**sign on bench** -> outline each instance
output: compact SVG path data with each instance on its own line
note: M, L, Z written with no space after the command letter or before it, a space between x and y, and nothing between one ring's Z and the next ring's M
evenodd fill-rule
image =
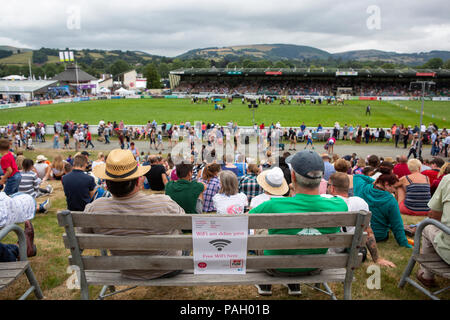
M172 229L187 230L192 228L192 218L199 215L185 214L181 215L149 214L92 213L88 214L77 212L64 211L58 213L58 224L66 229L63 237L66 248L70 249L69 265L77 265L80 269L81 299L89 299L88 285L103 285L102 294L118 285L143 286L173 286L278 284L299 283L323 284L329 294L334 298L334 294L329 289L327 282L344 282L344 299L351 299L351 288L354 270L361 265L362 257L358 250L368 236L363 232L370 222L370 213L364 211L356 212L294 213L243 215L248 218L248 229L325 228L330 227L355 226L354 233L339 233L316 235L274 235L260 234L247 236L247 250L300 249L329 248L349 248L349 253L330 254L247 256L246 267L246 274L230 274L222 275L194 274L194 256L117 256L105 255L106 250L193 250L193 235L183 235L119 236L99 234L88 234L77 232L75 228L137 229L168 230ZM122 278L120 270L185 270L175 277L149 280L133 280ZM317 275L292 277L272 277L265 273L265 269L285 269L288 268L319 268L323 271ZM82 255L84 249L101 249L104 255ZM217 218L217 215L200 215L204 218L211 217ZM237 216L227 216L223 219L232 219Z

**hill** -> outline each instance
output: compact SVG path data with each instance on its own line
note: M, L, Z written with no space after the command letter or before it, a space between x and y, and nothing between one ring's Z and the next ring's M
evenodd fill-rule
M226 58L232 61L240 59L238 58L263 59L272 61L283 60L299 60L315 58L318 59L327 59L330 57L330 53L313 47L284 44L261 44L259 45L246 45L226 47L219 48L217 47L191 50L183 54L175 57L181 59L192 59L205 58L209 59Z
M244 58L252 60L258 60L260 59L272 61L287 60L325 60L329 59L345 61L382 61L388 63L393 63L404 64L412 66L422 65L432 58L440 58L445 61L450 59L450 51L435 51L415 53L405 53L389 52L378 50L359 50L336 53L330 53L326 51L312 47L287 44L261 44L257 45L247 45L223 47L216 47L191 50L176 57L182 59L209 59L216 60L221 58L225 58L230 61L235 61Z

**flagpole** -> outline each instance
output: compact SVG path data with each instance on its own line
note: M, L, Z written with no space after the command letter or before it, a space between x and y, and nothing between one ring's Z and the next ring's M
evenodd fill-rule
M32 80L32 76L31 63L30 59L28 59L29 61L29 76L30 80Z
M76 63L76 73L77 87L77 97L78 95L79 87L78 72L77 61Z

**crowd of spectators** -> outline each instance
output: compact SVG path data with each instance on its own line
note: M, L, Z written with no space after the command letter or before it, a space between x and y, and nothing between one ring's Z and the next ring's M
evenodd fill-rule
M410 82L382 82L346 81L342 80L332 81L320 81L310 80L306 81L286 80L251 80L235 81L217 80L191 81L183 81L172 91L190 94L206 93L234 95L254 94L257 95L304 96L336 96L338 88L351 88L351 91L344 91L354 96L372 96L383 97L387 96L392 97L407 96L418 97L422 95L421 90L410 90ZM450 93L449 89L445 85L441 85L427 93L427 96L441 96L448 97Z

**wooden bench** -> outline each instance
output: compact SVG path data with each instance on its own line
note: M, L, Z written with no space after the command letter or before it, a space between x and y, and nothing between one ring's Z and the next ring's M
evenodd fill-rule
M266 256L248 255L247 260L247 273L243 275L197 275L193 273L194 265L192 256L106 256L107 250L166 250L170 249L185 250L193 250L192 235L116 236L97 234L85 234L75 231L82 227L86 228L157 229L161 230L176 229L192 229L192 215L174 215L154 214L124 215L117 213L84 214L80 212L58 211L58 221L60 226L64 227L66 232L63 237L66 248L70 249L69 265L78 265L80 272L81 299L89 299L88 285L104 285L98 299L123 291L115 291L115 286L208 286L298 283L315 284L314 288L336 299L327 282L344 282L344 299L350 299L354 270L361 265L362 257L358 250L365 242L367 235L364 231L369 223L371 214L367 212L291 213L275 214L249 214L249 229L270 229L334 227L339 226L356 226L354 234L342 233L319 235L252 235L248 237L247 250L280 249L343 248L349 248L349 253L310 255L278 255ZM180 274L172 278L142 281L130 280L122 278L119 270L185 270ZM272 277L263 270L276 268L319 268L323 271L317 275L290 277ZM82 255L83 249L100 249L102 256L90 256ZM113 293L105 295L108 288ZM320 290L320 284L324 286L325 290ZM223 218L232 218L232 216L223 216Z
M434 219L427 218L419 223L416 230L414 240L414 247L412 255L408 264L405 269L398 286L402 289L407 282L434 300L439 300L437 295L449 289L450 289L450 286L436 291L432 292L425 288L410 277L410 275L416 263L416 261L431 272L443 278L450 279L450 267L437 253L431 254L420 254L420 248L423 229L430 224L435 226L447 234L450 234L450 229L449 227Z
M20 261L14 262L0 262L0 291L4 289L10 285L24 273L25 273L31 286L18 300L25 300L33 291L38 299L42 299L43 295L40 287L35 277L28 260L27 259L27 246L24 232L21 227L15 224L11 224L6 226L0 230L0 241L7 236L10 232L16 233L19 241L19 253Z

